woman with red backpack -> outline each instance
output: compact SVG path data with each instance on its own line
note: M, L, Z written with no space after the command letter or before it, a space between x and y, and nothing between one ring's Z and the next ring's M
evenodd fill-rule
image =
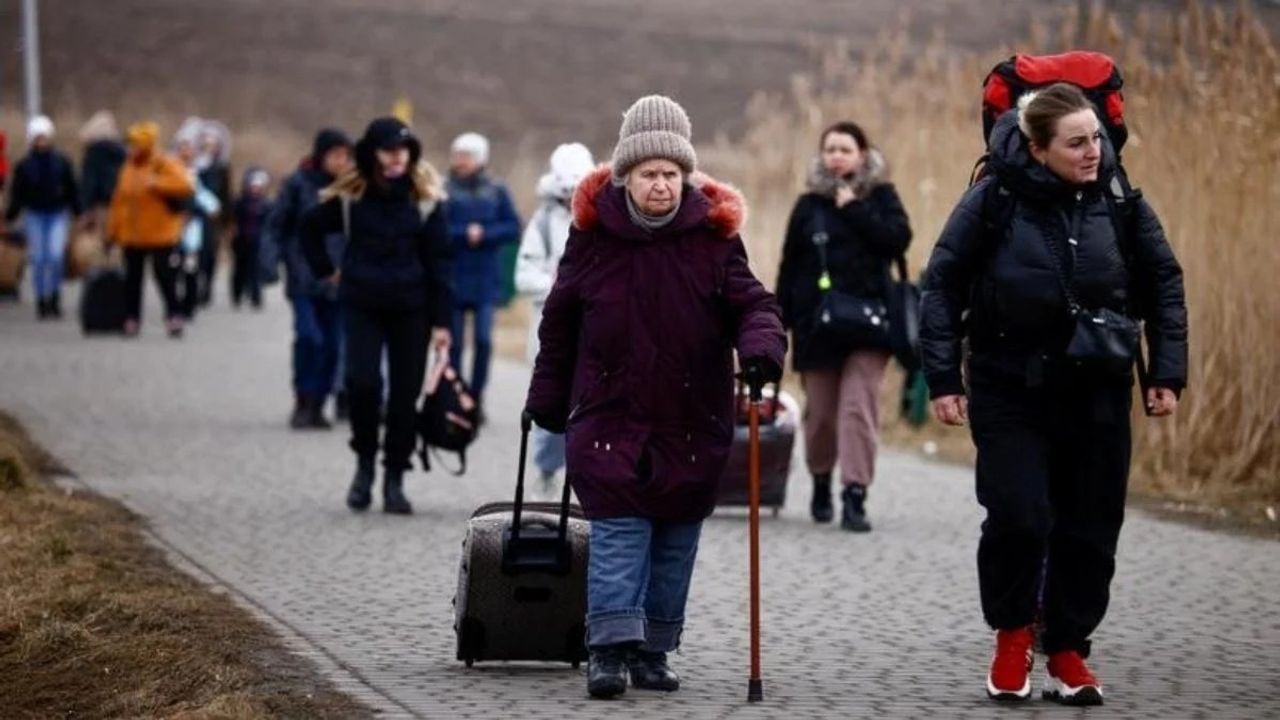
M1000 116L990 135L988 173L964 195L943 230L924 277L921 331L923 362L936 418L949 425L970 423L977 452L977 497L987 512L978 549L979 584L984 618L996 632L996 650L985 685L990 698L1021 701L1030 695L1036 617L1048 663L1044 697L1070 705L1101 705L1102 685L1086 664L1093 633L1105 615L1124 510L1131 449L1130 417L1133 369L1137 362L1147 412L1158 417L1173 414L1187 377L1187 323L1181 271L1154 212L1137 193L1119 197L1112 188L1124 186L1116 153L1093 104L1077 86L1059 83L1023 96L1017 109ZM1150 348L1149 366L1140 361L1141 320Z

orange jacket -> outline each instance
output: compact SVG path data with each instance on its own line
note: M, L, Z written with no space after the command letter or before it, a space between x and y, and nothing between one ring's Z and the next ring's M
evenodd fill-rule
M109 239L125 248L152 249L171 247L178 243L186 216L184 211L172 206L192 197L194 189L188 170L176 159L161 153L154 153L145 159L130 158L122 168L110 206L107 229Z

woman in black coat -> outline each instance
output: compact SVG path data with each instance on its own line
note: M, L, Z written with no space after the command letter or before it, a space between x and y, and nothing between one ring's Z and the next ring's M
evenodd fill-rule
M359 463L346 500L349 507L360 512L370 505L382 419L382 359L385 351L388 381L385 438L381 447L384 457L384 511L408 515L413 509L403 493L403 478L416 445L415 404L422 391L429 347L443 355L451 343L451 252L442 201L444 197L437 173L421 159L421 145L406 125L393 117L374 120L355 147L356 168L338 179L322 193L322 201L303 216L300 238L306 258L315 276L337 285L345 324L346 384L350 404L351 446ZM347 242L339 268L335 268L328 253L327 237L344 232Z
M864 502L873 477L878 438L878 393L889 357L888 334L855 337L821 326L825 296L832 292L880 303L888 298L889 265L910 245L911 231L906 212L889 178L882 154L868 143L865 132L853 122L838 122L820 136L820 157L814 160L807 191L798 198L789 220L777 286L785 327L793 333L794 369L801 374L806 396L804 423L808 467L815 483L811 511L816 522L831 522L833 512L831 492L832 474L838 458L843 488L842 528L858 532L870 531Z
M1124 507L1131 448L1130 421L1134 344L1116 343L1125 352L1098 353L1081 341L1105 328L1117 338L1127 330L1137 343L1136 319L1145 320L1150 354L1144 402L1150 415L1171 415L1187 377L1187 323L1181 271L1153 211L1138 194L1121 192L1127 185L1093 107L1076 87L1060 83L1028 97L998 121L990 138L990 173L968 191L950 217L932 255L924 281L921 336L924 368L937 418L955 426L970 420L977 452L977 496L987 513L978 550L980 592L985 620L997 631L995 656L987 680L987 693L995 699L1021 699L1029 696L1034 622L1042 597L1042 643L1048 658L1045 696L1070 704L1101 704L1102 687L1084 662L1090 651L1090 636L1105 615Z

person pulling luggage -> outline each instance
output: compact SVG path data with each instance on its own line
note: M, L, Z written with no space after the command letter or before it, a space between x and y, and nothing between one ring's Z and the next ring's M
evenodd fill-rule
M676 101L657 95L641 98L626 111L610 166L597 169L579 184L573 200L574 224L554 285L544 307L540 344L525 408L540 427L566 434L567 476L591 524L587 593L588 693L605 699L625 693L629 676L633 688L674 691L681 685L666 656L679 645L702 521L712 512L734 430L734 348L747 375L759 382L780 377L786 342L776 301L751 272L739 232L746 208L739 192L696 172L689 117Z
M451 341L451 251L442 201L444 195L437 172L422 159L420 142L402 121L387 116L372 121L355 147L355 165L322 192L322 201L303 215L300 238L313 275L337 286L345 323L346 387L350 399L351 447L357 457L357 468L347 496L347 505L358 512L369 508L378 452L382 449L384 468L383 500L386 513L411 514L413 508L403 492L403 480L417 442L415 405L422 391L429 347L439 353L448 353ZM338 232L348 238L339 267L331 261L327 239ZM382 364L385 350L388 377L385 442L379 443L383 397Z

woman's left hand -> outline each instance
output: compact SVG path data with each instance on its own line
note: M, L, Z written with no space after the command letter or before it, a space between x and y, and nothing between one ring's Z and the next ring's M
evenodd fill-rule
M1173 415L1177 408L1179 401L1177 394L1172 389L1161 387L1153 387L1148 389L1145 400L1150 415L1154 417L1164 417Z
M430 341L430 345L432 349L442 354L449 352L451 345L451 333L449 329L443 328L436 328L432 330Z
M855 200L856 197L853 191L847 184L842 183L837 186L835 198L835 203L838 208L842 208Z

